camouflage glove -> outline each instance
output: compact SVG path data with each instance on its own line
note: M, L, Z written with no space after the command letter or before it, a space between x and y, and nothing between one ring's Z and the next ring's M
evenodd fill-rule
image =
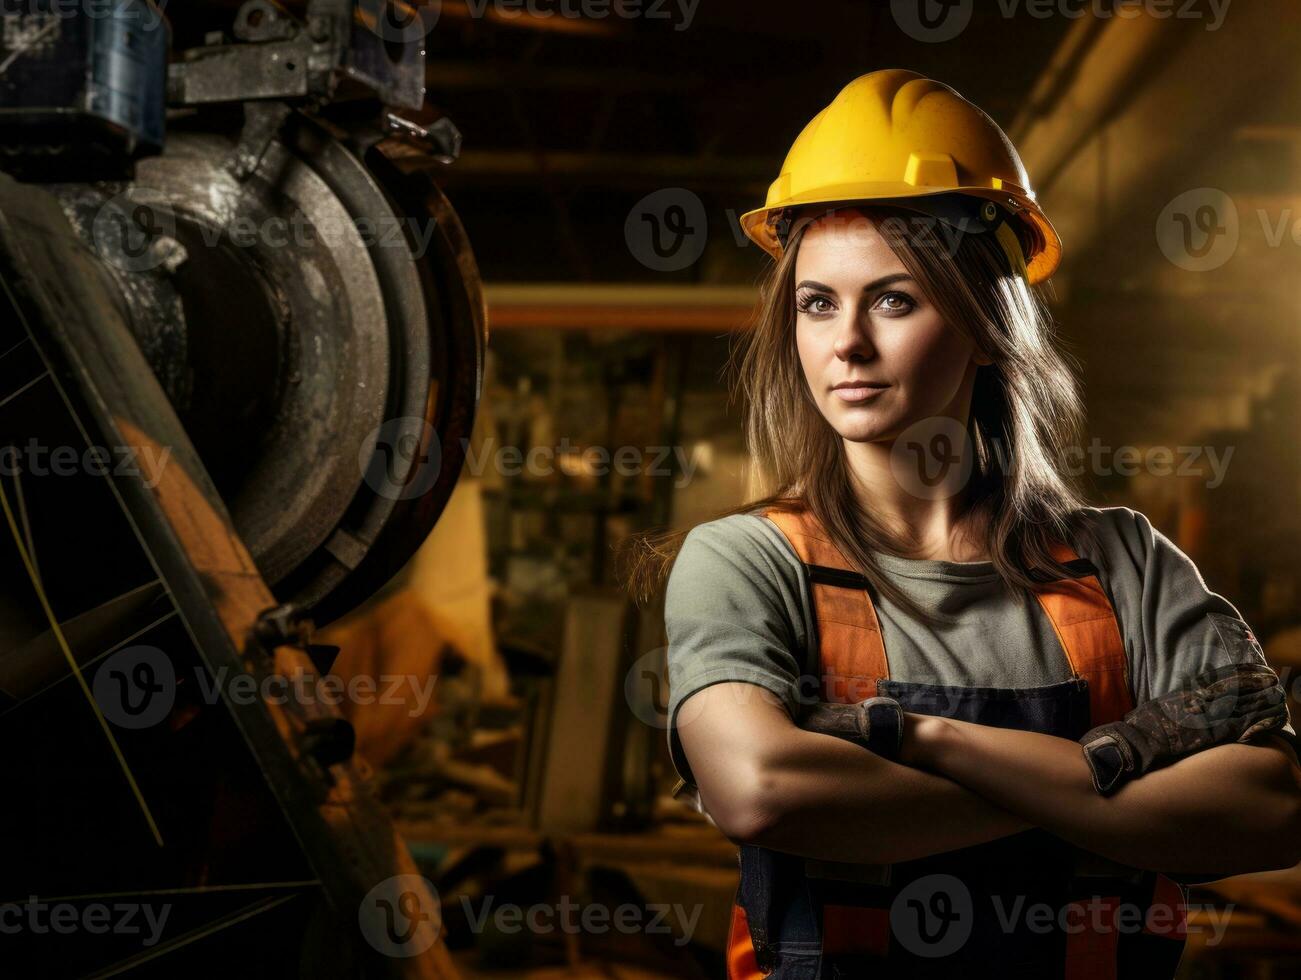
M885 758L897 761L902 743L904 727L903 709L897 701L891 698L878 696L869 698L854 704L816 702L804 713L799 724L804 729L841 738L855 743Z
M1080 739L1096 791L1108 796L1127 781L1205 749L1231 742L1245 742L1259 732L1280 728L1290 721L1284 691L1275 672L1263 663L1251 662L1221 666L1197 675L1192 688L1173 692L1133 708L1121 721L1095 726Z

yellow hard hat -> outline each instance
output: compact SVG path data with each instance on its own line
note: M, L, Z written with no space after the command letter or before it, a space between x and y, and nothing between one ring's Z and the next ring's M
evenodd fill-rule
M788 153L779 176L770 186L765 206L742 215L741 224L746 234L775 258L781 255L792 209L818 204L889 202L930 212L940 202L924 200L939 195L960 195L998 204L998 216L1014 221L1028 281L1035 284L1049 278L1060 263L1061 240L1035 200L1024 166L1009 139L990 117L946 85L905 69L875 71L852 80L802 131ZM995 214L981 203L986 221Z

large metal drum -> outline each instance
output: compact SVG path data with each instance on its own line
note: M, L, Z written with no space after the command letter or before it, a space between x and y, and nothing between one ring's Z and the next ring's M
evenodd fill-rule
M223 132L208 118L172 127L164 154L141 161L130 184L61 184L54 187L84 240L102 258L121 295L133 332L174 406L262 573L279 597L304 607L321 624L354 606L387 580L418 547L443 509L458 476L480 392L486 325L477 269L461 226L440 190L425 176L400 173L384 156L383 143L353 150L300 113L264 111L241 129Z

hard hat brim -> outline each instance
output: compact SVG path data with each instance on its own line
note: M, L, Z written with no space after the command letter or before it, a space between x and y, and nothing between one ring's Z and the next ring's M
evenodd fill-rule
M991 200L1008 210L1027 234L1026 264L1027 278L1032 285L1049 279L1060 264L1062 249L1060 237L1038 204L1028 195L1013 190L985 187L953 187L920 189L911 183L894 183L852 184L818 188L815 192L799 194L743 214L739 221L745 234L775 259L781 258L782 246L771 219L784 210L818 205L835 206L869 205L873 203L898 203L898 199L917 198L957 193Z

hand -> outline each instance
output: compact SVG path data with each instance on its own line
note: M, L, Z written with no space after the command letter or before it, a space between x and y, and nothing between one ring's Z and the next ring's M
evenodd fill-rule
M808 707L798 722L801 728L851 741L883 757L894 760L898 758L904 737L904 713L898 702L888 697L872 697L854 704L842 704L817 702Z
M1192 689L1173 692L1133 708L1122 721L1096 726L1080 739L1098 794L1109 795L1125 782L1204 749L1234 741L1245 742L1258 733L1281 727L1289 721L1285 694L1275 672L1263 663L1249 662L1210 669L1197 676Z

